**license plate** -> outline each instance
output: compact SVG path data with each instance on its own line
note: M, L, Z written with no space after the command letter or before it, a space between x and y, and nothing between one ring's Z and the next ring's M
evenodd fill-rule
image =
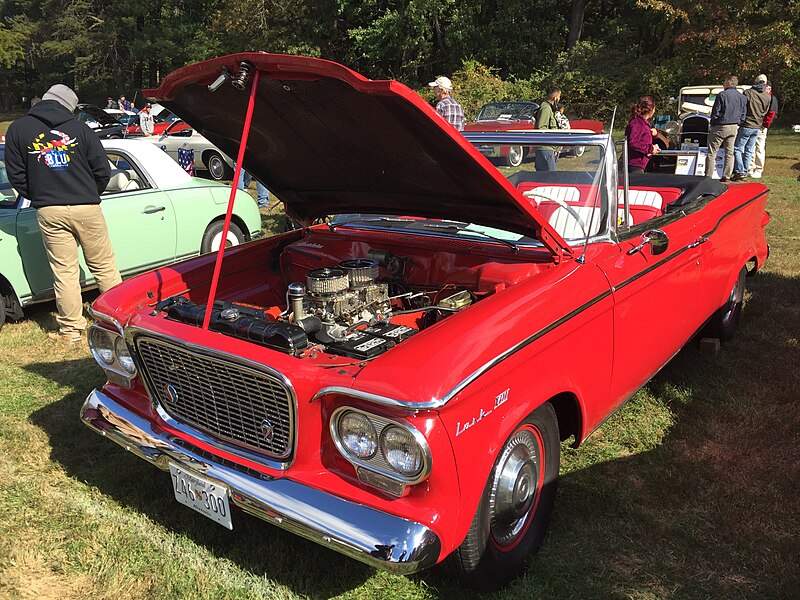
M173 484L175 497L178 502L187 506L225 527L232 530L232 523L228 497L228 490L224 487L170 463L169 468Z

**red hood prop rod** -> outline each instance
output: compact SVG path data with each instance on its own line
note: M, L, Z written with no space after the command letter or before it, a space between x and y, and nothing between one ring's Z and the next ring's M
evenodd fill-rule
M251 124L256 92L258 88L259 70L254 68L253 78L246 115L234 172L224 224L221 236L221 240L216 259L203 324L203 329L208 330L222 264L225 248L225 244L229 230L236 193Z

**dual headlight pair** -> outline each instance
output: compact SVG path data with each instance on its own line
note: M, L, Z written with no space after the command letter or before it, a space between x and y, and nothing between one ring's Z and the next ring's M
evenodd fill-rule
M123 336L118 333L108 330L96 324L89 329L88 340L93 357L110 375L109 379L113 379L117 383L128 385L131 379L136 373L136 367ZM110 374L115 374L121 377L122 381L117 378L112 378Z
M431 461L430 450L426 440L420 432L408 424L403 424L385 418L348 407L341 407L334 412L331 421L331 431L335 443L344 456L355 466L359 478L373 486L382 478L388 478L400 484L400 492L405 485L419 482L429 474ZM399 488L386 485L377 486L391 493Z

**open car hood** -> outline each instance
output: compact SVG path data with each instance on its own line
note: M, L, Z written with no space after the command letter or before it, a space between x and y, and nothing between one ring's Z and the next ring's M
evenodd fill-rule
M236 80L242 60L250 63L261 73L243 166L279 196L291 216L303 223L335 213L375 213L463 220L538 238L555 256L570 250L566 242L478 150L444 120L417 93L397 81L370 80L338 64L321 59L263 53L239 53L191 65L170 73L156 90L145 90L146 96L173 111L229 156L237 157L249 96L250 80L242 92L227 81L212 92L209 87L226 68Z

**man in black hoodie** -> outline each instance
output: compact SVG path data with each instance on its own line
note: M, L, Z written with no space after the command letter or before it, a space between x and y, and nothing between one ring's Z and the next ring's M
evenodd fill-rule
M49 334L50 338L68 344L78 343L86 326L81 295L78 250L80 244L88 267L102 292L121 282L100 204L100 197L110 178L109 162L100 140L90 128L72 117L78 102L75 92L65 85L58 84L51 87L39 103L32 107L26 116L13 122L6 133L5 160L9 181L20 195L30 200L33 207L37 209L37 219L54 279L54 289L58 313L59 331Z

